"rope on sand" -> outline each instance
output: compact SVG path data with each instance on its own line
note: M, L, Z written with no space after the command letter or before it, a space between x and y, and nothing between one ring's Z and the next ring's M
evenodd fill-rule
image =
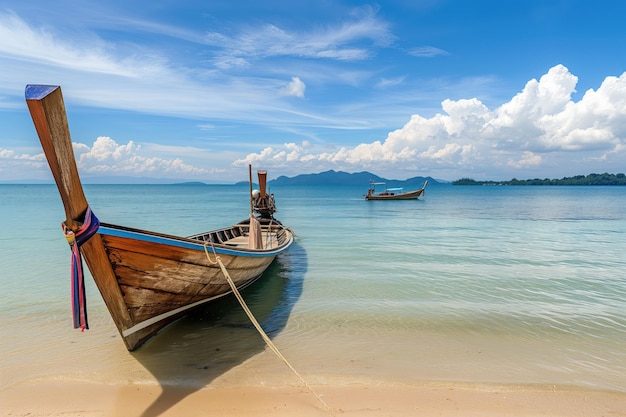
M330 414L334 417L335 415L329 406L321 397L305 380L281 353L262 328L245 302L245 301L236 287L227 270L220 258L215 251L215 249L211 243L211 247L215 257L215 261L212 260L208 252L207 245L211 242L206 242L204 247L207 258L210 263L214 265L218 264L232 291L250 320L253 324L267 345L274 353L277 357L283 361L286 365L299 379L307 389L311 392Z

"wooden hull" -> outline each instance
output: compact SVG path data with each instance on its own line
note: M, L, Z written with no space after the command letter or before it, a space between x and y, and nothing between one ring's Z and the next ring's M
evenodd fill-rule
M423 190L416 190L418 191L397 194L385 195L366 195L366 200L411 200L418 199L423 194Z
M233 227L188 238L183 238L105 224L101 224L97 234L90 239L101 245L110 265L101 265L98 258L84 252L84 258L101 293L114 318L119 331L129 350L134 350L158 333L161 329L193 308L231 293L231 289L214 257L219 257L238 289L248 286L261 276L277 255L287 249L293 240L291 233L280 225L263 227L264 238L271 243L266 250L247 250L244 242L247 238L247 225L237 225ZM221 243L207 243L202 238L219 238L220 233L233 235L235 230L239 234ZM116 320L115 305L123 305L122 319ZM111 294L110 287L117 287L118 291Z

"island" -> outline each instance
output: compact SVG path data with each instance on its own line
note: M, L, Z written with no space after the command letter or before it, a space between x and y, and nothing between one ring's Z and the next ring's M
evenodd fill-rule
M572 177L566 177L559 179L535 179L519 180L515 178L509 181L479 181L469 178L462 178L452 182L452 185L528 185L569 186L595 186L599 185L604 186L626 186L626 176L624 173L612 174L607 173L599 174L593 173L588 175L579 175Z

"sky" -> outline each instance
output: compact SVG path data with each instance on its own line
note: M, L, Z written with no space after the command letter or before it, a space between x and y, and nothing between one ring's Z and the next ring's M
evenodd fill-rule
M626 2L602 0L405 0L376 2L279 0L229 2L164 0L136 1L0 0L0 182L52 180L23 96L26 84L61 85L77 162L83 181L138 182L151 180L231 183L247 179L248 163L255 169L268 169L269 178L327 171L370 172L392 180L425 175L440 179L508 180L626 172Z

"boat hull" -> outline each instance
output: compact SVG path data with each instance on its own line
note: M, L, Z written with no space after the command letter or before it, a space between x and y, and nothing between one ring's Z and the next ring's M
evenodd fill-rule
M367 200L413 200L418 199L422 195L424 190L420 189L413 192L402 193L398 194L378 195L366 195L365 198Z
M377 194L373 192L373 188L371 188L365 196L365 200L413 200L417 199L424 194L425 189L427 181L421 189L408 192L400 193L383 192Z
M237 242L247 238L246 225L239 225L191 238L183 238L105 224L101 224L98 233L87 242L94 241L96 245L101 245L109 264L103 266L98 257L85 253L84 258L126 345L129 350L135 350L173 321L184 315L191 309L231 293L231 289L222 270L216 261L216 256L220 259L238 289L245 288L259 278L279 253L287 249L293 240L291 233L282 226L263 227L265 238L272 242L267 249L251 250L237 246ZM235 229L241 234L221 243L210 242L210 238ZM200 237L206 237L208 241L202 241Z

